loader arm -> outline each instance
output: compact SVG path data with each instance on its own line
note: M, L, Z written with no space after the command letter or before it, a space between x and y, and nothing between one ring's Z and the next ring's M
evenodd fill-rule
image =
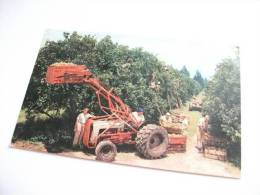
M109 116L118 118L122 120L129 126L135 130L139 128L143 124L139 122L133 117L131 109L121 100L121 98L114 93L113 90L109 90L101 83L99 79L97 79L85 65L80 65L65 63L54 63L56 64L49 65L47 70L46 79L47 83L52 84L87 84L90 88L94 90L98 100L99 105L101 110ZM102 104L102 97L107 102L107 106Z

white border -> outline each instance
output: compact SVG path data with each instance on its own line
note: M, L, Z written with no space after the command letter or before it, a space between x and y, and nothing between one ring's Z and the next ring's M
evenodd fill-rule
M131 194L136 193L141 194L162 194L168 192L179 194L231 194L242 195L246 194L259 195L260 191L258 184L260 174L259 145L260 132L258 122L259 95L257 89L259 89L259 62L257 65L257 38L260 32L257 28L257 12L259 5L258 1L220 2L221 3L200 1L196 3L187 1L183 2L157 1L153 2L123 1L111 2L101 1L45 1L37 3L32 1L6 1L0 2L0 119L0 194L6 195L15 194L45 194L85 194L96 193ZM63 29L85 31L157 35L163 33L170 33L174 34L183 33L185 38L202 37L207 34L211 33L211 39L215 36L223 36L223 39L230 38L239 39L241 50L242 104L242 148L242 172L241 179L228 179L162 171L85 161L11 149L8 147L10 142L18 114L43 35L45 28ZM182 26L189 26L188 31L182 32Z

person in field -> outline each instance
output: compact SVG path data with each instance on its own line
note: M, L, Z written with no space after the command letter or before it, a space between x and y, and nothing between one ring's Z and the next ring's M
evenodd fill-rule
M84 108L81 113L77 116L74 128L74 134L73 145L74 147L80 144L81 139L83 134L84 125L89 118L93 117L94 116L89 113L89 109L88 108Z
M202 152L203 151L202 138L204 133L207 132L208 132L208 126L209 116L207 115L205 115L199 119L198 123L197 138L197 143L196 148L200 151L198 152Z

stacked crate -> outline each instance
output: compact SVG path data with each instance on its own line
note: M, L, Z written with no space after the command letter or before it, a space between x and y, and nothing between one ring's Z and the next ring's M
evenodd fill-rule
M181 113L176 112L172 112L169 117L170 117L170 120L166 120L166 116L162 116L160 121L160 125L166 129L168 133L169 141L168 152L185 152L186 150L187 135L183 135L184 130L187 129L188 125L188 120L186 116L185 116Z
M203 132L202 135L202 139L203 149L204 147L203 153L204 157L212 159L220 160L225 161L227 160L227 152L225 148L226 148L226 140L222 138L223 139L214 136L212 135L208 132Z
M169 141L168 152L185 152L186 150L187 136L180 134L171 134L167 135L169 136Z
M214 147L210 146L212 147L205 147L204 150L204 154L203 152L204 157L208 158L213 159L224 161L228 160L227 159L227 153L226 149L225 149Z

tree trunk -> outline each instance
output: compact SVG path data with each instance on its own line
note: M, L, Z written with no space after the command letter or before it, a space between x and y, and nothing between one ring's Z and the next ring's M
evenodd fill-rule
M171 99L169 93L167 93L167 99L170 110L172 110L171 101Z

